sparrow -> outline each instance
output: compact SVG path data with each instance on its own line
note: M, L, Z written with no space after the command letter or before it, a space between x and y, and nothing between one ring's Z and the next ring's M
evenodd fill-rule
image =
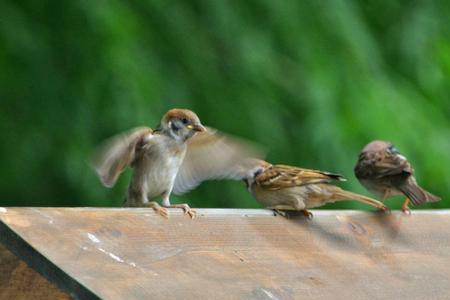
M240 180L242 176L240 163L249 157L260 156L261 152L252 144L243 140L221 133L214 129L204 127L195 113L186 109L171 109L163 117L159 126L153 130L148 127L140 127L110 139L97 152L92 162L94 168L103 185L107 187L113 187L119 176L128 166L134 169L124 204L125 207L150 207L163 216L168 217L167 207L182 208L191 218L195 218L195 212L186 203L173 205L169 202L171 193L182 194L194 188L205 180L222 179L231 179ZM162 207L153 199L162 196Z
M411 213L408 207L409 201L414 205L419 205L423 203L440 201L440 197L433 195L422 188L418 185L414 176L414 170L405 156L401 155L391 142L376 140L371 142L364 147L359 155L354 171L355 175L359 181L366 189L382 198L383 203L388 197L404 194L406 198L402 206L402 211L407 214Z
M274 210L282 215L286 215L284 211L288 210L301 211L309 218L312 218L312 213L308 209L322 206L328 203L333 203L337 201L352 200L359 201L383 210L387 210L386 206L377 200L341 189L341 188L331 184L332 181L346 181L341 175L317 170L306 169L293 166L283 165L273 165L265 161L259 160L252 160L243 179L249 191L257 201L269 208Z

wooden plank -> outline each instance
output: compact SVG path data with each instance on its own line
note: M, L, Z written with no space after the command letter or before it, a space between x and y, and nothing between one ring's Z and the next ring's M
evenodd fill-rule
M155 215L151 209L57 208L5 208L0 210L0 219L4 224L1 236L6 231L12 232L34 250L21 256L42 256L41 264L33 266L38 270L53 265L66 274L62 281L75 281L85 290L69 290L77 298L82 293L90 292L103 299L332 299L394 299L398 298L419 299L450 299L450 211L414 211L412 216L395 213L387 215L347 211L314 211L316 217L311 221L298 216L287 219L277 216L266 210L216 210L198 209L199 218L192 220L173 209L169 220ZM3 238L3 242L8 246L12 240ZM20 253L23 249L16 247L14 251ZM61 284L68 290L72 287Z
M13 299L17 300L26 299L45 300L50 299L67 300L71 299L68 294L64 293L53 284L47 280L38 273L29 267L21 260L0 244L0 299Z

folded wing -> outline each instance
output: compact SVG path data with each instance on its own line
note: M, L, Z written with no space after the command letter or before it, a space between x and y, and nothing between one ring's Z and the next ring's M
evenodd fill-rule
M380 179L381 178L399 175L408 177L407 176L411 175L414 171L407 159L401 155L384 152L379 154L376 156L368 156L364 153L360 156L358 165L355 169L356 175L360 178Z
M274 165L256 177L256 183L267 190L275 190L309 184L328 183L334 180L345 181L345 178L340 175L323 171L299 168L297 167L282 165Z

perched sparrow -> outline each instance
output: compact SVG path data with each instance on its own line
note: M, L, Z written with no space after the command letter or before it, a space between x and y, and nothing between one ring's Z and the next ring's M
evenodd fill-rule
M285 210L289 210L302 211L308 218L313 216L307 209L318 207L338 201L349 200L354 200L359 201L383 210L388 209L382 203L374 199L344 190L329 183L335 180L342 181L346 180L341 175L315 170L305 169L292 166L280 165L272 165L267 162L259 160L253 160L250 164L248 170L243 179L245 182L249 191L257 200L268 208L273 209L278 212Z
M161 215L167 216L167 210L154 201L148 202L159 196L162 196L162 206L167 207L178 207L184 209L185 213L195 218L195 212L186 204L171 205L169 197L172 191L177 194L187 192L206 180L226 178L240 180L242 176L240 163L246 158L260 155L256 148L245 142L220 133L212 129L203 127L195 112L183 109L172 109L165 114L158 128L154 130L146 127L136 128L125 134L115 137L105 144L97 154L93 162L94 167L103 184L108 187L112 187L116 182L120 174L128 166L134 169L124 206L132 207L145 206L151 207Z
M361 152L354 170L356 176L362 185L366 187L369 191L381 197L383 202L389 197L403 194L407 197L402 206L402 211L406 213L410 213L408 206L410 200L415 206L427 202L438 202L440 198L422 189L417 183L413 173L414 171L407 159L402 155L398 151L390 142L375 140L365 146Z

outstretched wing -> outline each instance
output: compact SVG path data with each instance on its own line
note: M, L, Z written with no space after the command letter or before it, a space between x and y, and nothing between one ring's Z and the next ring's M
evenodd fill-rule
M245 169L244 165L246 160L250 158L260 158L264 155L259 146L245 140L221 133L216 130L208 127L206 131L198 133L188 141L186 154L175 180L173 191L176 194L181 194L193 189L202 182L208 180L228 179L241 180L244 176Z
M269 190L278 190L284 188L299 186L310 184L325 183L331 182L332 180L345 181L345 178L341 175L318 170L306 169L291 166L281 165L273 165L260 174L255 178L255 182L263 188Z
M92 165L103 184L107 187L113 187L119 176L125 169L128 165L132 164L135 157L137 145L142 141L144 136L152 133L152 129L147 127L141 127L130 130L129 132L112 137L101 145L94 154L92 161Z

